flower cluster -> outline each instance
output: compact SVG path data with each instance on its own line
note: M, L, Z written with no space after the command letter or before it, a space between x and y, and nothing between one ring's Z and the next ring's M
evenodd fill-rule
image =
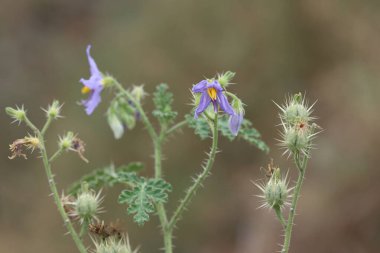
M281 123L283 130L281 134L280 146L285 149L284 154L294 155L295 154L302 154L309 157L310 150L313 146L312 141L318 133L315 129L319 129L319 126L314 123L315 118L311 115L313 111L312 109L314 105L309 106L304 97L300 92L288 98L283 106L276 105L281 109L280 115Z

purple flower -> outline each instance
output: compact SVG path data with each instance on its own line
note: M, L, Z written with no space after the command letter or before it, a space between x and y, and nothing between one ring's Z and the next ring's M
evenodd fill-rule
M86 80L82 78L80 81L84 86L81 90L83 94L91 93L90 94L87 100L82 100L82 104L85 106L85 110L88 116L89 115L90 115L99 104L101 102L101 98L100 94L103 89L103 83L102 85L103 76L101 72L99 70L94 60L91 56L90 53L91 45L88 45L86 52L90 67L90 79Z
M235 136L237 136L238 133L241 125L243 121L243 113L240 112L236 114L230 116L229 121L229 125L231 133Z
M206 110L210 103L212 103L214 107L214 111L217 113L219 107L226 113L230 115L236 115L232 107L229 103L226 97L223 92L223 89L217 80L203 80L196 85L191 89L195 93L202 93L198 107L196 108L194 118L198 118L199 114Z

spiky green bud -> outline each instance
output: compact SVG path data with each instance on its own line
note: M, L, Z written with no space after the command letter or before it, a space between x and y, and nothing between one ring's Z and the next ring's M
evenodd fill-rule
M144 89L142 84L138 86L134 86L131 91L131 95L139 102L143 99L144 99L145 96L147 96L147 94Z
M101 208L100 207L101 201L102 201L100 197L100 191L96 196L94 192L90 191L83 191L77 198L75 202L75 212L77 216L82 220L80 221L88 220L97 219L96 216L99 212Z
M130 245L128 237L124 239L119 240L113 237L110 237L109 239L103 240L99 242L95 242L95 246L96 250L93 252L98 253L138 253L137 249L133 250L132 249Z
M20 107L16 106L16 109L10 107L6 107L5 110L8 115L15 120L12 122L18 122L19 124L24 121L26 120L26 110L24 110L24 106L23 105Z
M58 143L60 149L64 150L68 150L72 147L75 136L73 132L69 131L67 134L62 137L60 135Z
M62 105L60 104L58 100L54 100L52 104L47 107L49 108L45 109L42 109L45 111L46 115L47 118L56 119L62 116L60 114Z
M234 72L228 71L222 74L218 74L218 81L223 88L229 87L228 86L234 77L236 73Z

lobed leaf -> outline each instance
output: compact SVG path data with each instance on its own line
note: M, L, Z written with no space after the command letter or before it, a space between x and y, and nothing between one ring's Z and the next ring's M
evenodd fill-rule
M168 91L168 85L163 83L157 86L155 91L153 95L153 101L155 106L155 110L153 110L152 114L159 120L160 124L166 124L170 123L174 120L177 115L177 112L173 111L171 106L173 102L173 95L172 93Z
M115 169L114 165L112 164L103 168L95 170L92 172L84 176L78 181L74 183L69 187L68 192L71 195L76 195L80 192L82 183L85 182L87 183L90 189L98 189L104 187L111 187L117 183L126 183L131 182L133 183L136 176L136 172L141 171L144 167L142 163L138 162L132 162L127 165L123 165Z
M128 204L128 208L127 211L129 215L134 215L134 220L137 224L142 225L149 220L149 214L155 211L154 205L157 203L163 203L167 202L168 198L168 194L172 189L171 185L162 179L147 179L143 177L139 177L134 180L135 186L131 189L127 189L123 190L119 196L118 201L121 204Z

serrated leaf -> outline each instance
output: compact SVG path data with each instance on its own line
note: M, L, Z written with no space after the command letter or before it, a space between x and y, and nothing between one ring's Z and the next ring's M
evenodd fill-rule
M136 172L141 171L144 167L142 163L138 162L132 162L127 165L123 165L115 169L114 165L112 164L103 168L95 170L92 172L84 176L78 181L72 184L70 188L68 189L68 193L72 195L76 195L80 192L82 183L85 182L87 183L90 189L94 189L96 190L103 187L112 187L116 183L125 183L133 180L136 176Z
M119 196L118 201L121 204L127 203L128 207L127 212L134 215L134 220L137 224L142 225L149 220L149 214L154 211L154 204L159 203L163 203L167 202L168 198L168 194L172 189L171 185L162 179L147 179L140 177L135 180L135 184L133 188L129 189L123 190Z
M185 114L185 118L189 127L194 129L195 134L197 135L203 140L207 138L211 135L211 132L209 124L205 118L201 117L197 118L199 119L193 119L195 118L191 115L187 114L186 116Z
M251 125L253 125L249 120L245 119L244 119L241 126L238 136L246 141L252 145L256 146L259 149L267 153L269 153L269 148L264 141L261 140L261 134Z
M162 83L157 86L155 91L153 95L153 101L155 106L155 110L151 113L159 120L160 124L166 124L170 123L174 120L177 115L177 112L173 111L171 106L173 102L173 95L172 93L168 91L168 85Z

